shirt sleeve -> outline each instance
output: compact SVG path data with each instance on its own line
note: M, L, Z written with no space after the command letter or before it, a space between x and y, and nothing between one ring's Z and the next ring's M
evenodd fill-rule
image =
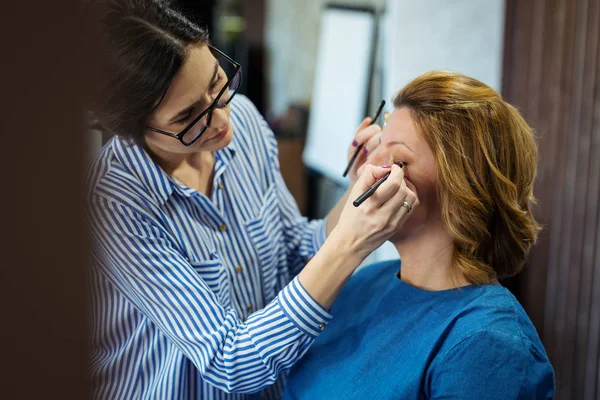
M554 399L554 385L553 370L548 360L544 357L538 357L524 339L497 332L482 331L474 334L458 343L447 353L439 364L433 367L429 387L430 399L475 400Z
M270 166L273 173L276 187L283 227L283 236L284 240L283 247L292 277L297 275L306 264L316 253L321 247L327 238L326 225L326 218L310 221L300 213L297 203L289 191L280 170L278 147L275 136L264 119L259 115L261 128L266 139Z
M311 298L296 279L283 289L274 300L261 310L250 315L245 321L241 321L233 310L222 307L214 293L177 249L169 235L150 215L111 199L96 196L90 209L90 220L94 251L102 257L102 265L96 265L100 272L184 354L194 363L204 380L227 392L247 393L258 391L273 383L281 371L290 368L306 351L331 317L322 307Z

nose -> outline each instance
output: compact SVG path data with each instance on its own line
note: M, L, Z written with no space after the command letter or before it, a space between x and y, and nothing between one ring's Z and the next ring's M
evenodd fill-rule
M210 124L210 128L215 128L213 129L221 130L229 124L229 107L227 107L222 109L218 108L213 109L212 114L212 119Z

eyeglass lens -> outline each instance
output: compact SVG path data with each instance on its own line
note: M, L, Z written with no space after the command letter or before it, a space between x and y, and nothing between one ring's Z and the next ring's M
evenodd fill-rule
M211 122L213 109L203 115L182 137L182 141L186 144L193 142L207 129ZM227 106L230 101L237 92L239 88L241 80L241 74L239 69L234 75L232 79L229 80L228 85L217 100L215 107L218 108L223 108ZM222 91L222 88L218 89Z

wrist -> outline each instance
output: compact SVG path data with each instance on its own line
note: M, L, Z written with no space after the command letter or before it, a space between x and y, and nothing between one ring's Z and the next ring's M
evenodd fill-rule
M355 241L349 240L337 229L335 227L328 237L322 248L324 253L333 255L337 258L347 260L348 262L343 264L350 266L353 266L353 270L360 265L368 255L368 252L365 252L364 247Z

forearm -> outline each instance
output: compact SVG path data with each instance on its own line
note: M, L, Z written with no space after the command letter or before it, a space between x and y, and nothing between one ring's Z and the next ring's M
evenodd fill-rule
M328 214L326 224L326 229L327 237L331 233L336 226L345 204L349 196L350 188L349 188Z
M304 288L314 300L326 309L329 309L348 279L364 259L366 255L352 248L352 244L348 244L341 241L331 235L321 249L312 259L299 274L298 278Z

